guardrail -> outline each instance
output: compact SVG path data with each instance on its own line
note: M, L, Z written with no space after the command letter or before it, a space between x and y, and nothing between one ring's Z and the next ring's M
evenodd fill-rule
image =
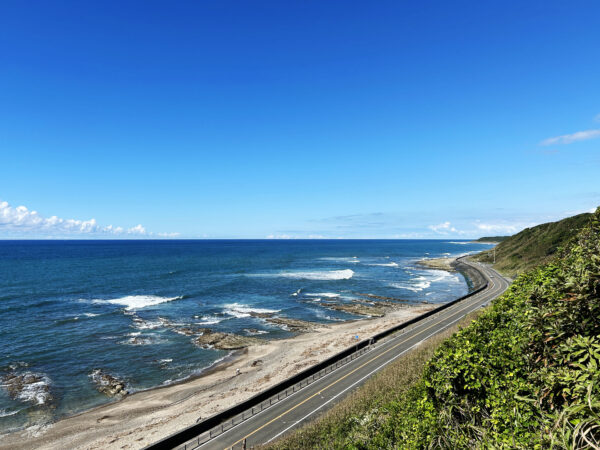
M225 432L255 415L285 399L291 395L306 387L342 366L346 365L370 350L372 346L367 346L327 367L269 398L266 400L237 415L215 427L214 427L182 445L176 448L179 450L192 450Z
M392 334L430 317L486 289L489 285L486 280L485 284L463 296L398 325L385 330L369 339L361 341L337 354L259 393L243 402L163 439L145 448L145 450L164 450L176 448L180 450L191 450L207 442L246 420L304 388L336 369L352 361L370 350L372 345L378 341ZM476 267L470 266L479 272L485 280L485 277Z

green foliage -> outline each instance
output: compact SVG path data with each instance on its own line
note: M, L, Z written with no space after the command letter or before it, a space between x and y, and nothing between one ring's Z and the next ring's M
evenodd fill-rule
M540 448L600 448L600 208L591 216L590 224L573 239L567 249L558 251L553 262L520 275L504 295L474 321L441 344L423 368L422 377L409 386L397 384L397 389L360 410L329 420L325 429L318 423L312 426L311 442L298 442L296 434L276 446L282 448L317 447L361 449L374 448Z
M494 268L509 276L514 277L525 271L533 269L537 265L549 262L554 258L558 249L568 245L582 228L588 224L591 214L584 213L555 222L547 223L526 229L500 242L495 248L496 262ZM489 263L493 262L493 250L488 250L475 256L474 259Z
M511 236L488 236L486 237L482 237L476 240L475 242L485 242L498 243L503 241L509 238Z

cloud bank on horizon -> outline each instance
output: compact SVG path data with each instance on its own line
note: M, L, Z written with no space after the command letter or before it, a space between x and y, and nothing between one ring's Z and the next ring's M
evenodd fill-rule
M94 237L98 238L115 237L137 238L144 237L177 237L177 233L155 233L147 231L141 224L128 228L113 225L101 226L93 218L88 220L66 219L55 216L44 217L34 210L30 210L25 206L11 207L7 201L0 201L0 237Z
M302 230L279 230L264 236L265 239L427 239L468 239L494 235L511 235L529 227L585 212L595 212L595 207L585 211L570 211L556 216L532 217L516 217L512 220L501 219L493 220L470 219L464 218L457 223L447 220L428 225L424 221L421 225L402 223L401 215L383 212L338 216L310 221L310 228ZM95 219L83 220L60 218L56 216L44 217L36 211L23 206L12 207L7 201L0 201L0 239L20 238L29 239L77 238L96 239L156 239L181 238L181 233L156 233L149 231L141 224L129 228L110 225L105 226L99 225ZM201 235L184 236L190 238L228 238L225 236ZM252 239L258 236L242 236ZM376 227L379 232L373 232Z

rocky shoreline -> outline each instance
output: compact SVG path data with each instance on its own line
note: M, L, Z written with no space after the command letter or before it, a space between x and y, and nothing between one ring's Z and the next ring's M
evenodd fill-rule
M96 389L101 393L110 397L122 397L130 393L125 388L125 382L118 378L105 372L103 369L94 369L90 375L89 375L96 385Z
M195 410L201 409L205 418L232 403L215 402L213 398L220 390L214 390L216 379L219 386L224 381L234 381L236 374L257 373L254 381L249 380L244 389L237 391L235 398L243 399L278 380L291 376L306 367L352 344L355 334L368 335L385 329L417 314L432 308L426 301L416 304L405 299L365 293L354 293L351 299L334 296L326 296L316 300L322 308L346 313L358 317L339 323L326 324L278 316L275 312L249 312L250 316L260 319L266 323L294 333L295 337L271 341L253 336L264 333L257 329L247 329L240 334L218 331L209 328L178 324L161 317L154 321L146 321L134 315L134 322L139 329L163 327L189 338L197 347L229 351L230 355L201 374L173 384L131 394L128 389L126 380L101 368L94 369L89 375L98 392L120 401L109 405L104 405L57 422L50 427L54 428L61 423L77 422L79 417L95 417L97 411L109 409L115 411L128 411L128 401L132 397L139 399L133 403L135 410L145 410L144 404L138 404L143 397L162 397L160 391L187 392L195 397L199 391L192 386L210 386L210 397L202 396L211 408L201 407L196 403ZM10 395L17 395L26 385L39 383L42 378L31 375L2 377L2 381ZM456 260L449 258L440 258L443 263L430 259L419 264L431 268L456 271L450 264ZM100 432L94 439L102 444L88 448L111 448L115 440L107 441ZM178 408L169 405L180 396L174 395L162 407L170 411ZM51 401L52 397L47 386L41 394ZM223 386L222 398L226 398L230 388ZM304 347L293 350L289 343L297 346L300 341ZM47 436L51 439L62 434L58 431ZM78 436L84 436L87 432L81 428ZM131 340L133 345L140 337L134 336ZM64 434L71 436L72 430L68 428ZM233 379L229 371L236 367ZM260 379L256 378L261 371L265 371ZM143 423L138 421L138 428L144 428ZM109 415L105 414L97 420L101 421ZM144 419L135 412L135 418ZM170 416L171 423L176 416Z
M272 316L260 318L277 325L311 330L286 339L268 340L211 331L168 323L174 330L195 340L205 337L207 345L222 345L211 341L215 338L226 346L231 345L237 347L229 356L196 376L179 382L129 394L126 381L104 370L94 370L96 389L118 400L60 420L40 429L27 429L0 436L0 450L28 449L32 447L106 449L141 448L187 426L193 425L199 417L208 417L243 400L354 344L356 335L366 338L432 309L432 305L409 306L402 303L375 299L365 296L363 303L372 307L391 308L385 316L327 324L313 323ZM373 308L362 311L373 313ZM242 348L237 346L251 344Z
M14 400L22 400L34 405L46 405L52 402L53 397L50 391L50 381L45 375L28 371L23 372L10 372L3 375L0 379L2 386L5 390L10 398Z
M417 265L431 269L444 270L453 272L457 271L453 265L457 259L456 257L442 257L440 258L435 258L423 259L416 262Z
M212 348L222 350L238 350L253 345L263 345L266 341L258 338L237 335L232 333L216 332L209 329L202 329L198 336L193 339L193 343L198 346L204 348Z

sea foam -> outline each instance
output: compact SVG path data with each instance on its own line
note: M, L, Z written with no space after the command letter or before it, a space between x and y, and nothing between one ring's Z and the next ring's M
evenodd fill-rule
M344 263L354 263L352 264L360 263L360 260L356 257L324 257L318 259L325 261L330 261Z
M458 276L447 271L441 270L432 269L425 271L425 275L418 276L404 283L391 283L387 285L394 288L409 290L415 292L419 292L430 287L432 283L436 283L442 281L450 281L456 283L460 283L460 279Z
M15 398L21 401L31 403L35 405L43 405L52 399L50 392L51 381L49 377L44 374L31 372L25 372L21 374L13 374L16 378L16 382L10 379L7 383L13 382L13 387L16 387L18 391L16 394ZM8 388L8 384L6 384L4 388Z
M316 280L340 280L349 279L353 277L354 271L350 269L346 269L342 270L325 271L305 272L282 272L277 275L279 276L289 278L297 279Z
M12 411L8 411L5 409L0 409L0 418L5 417L11 416L16 414L20 412L23 409L20 409Z
M114 299L106 300L94 300L93 303L105 303L121 305L125 306L125 309L129 311L150 306L155 306L159 304L176 300L182 299L182 296L172 297L163 297L151 295L133 295Z
M323 292L325 293L309 293L305 294L306 296L311 297L318 297L335 298L339 298L341 294L335 293Z
M200 322L195 322L195 324L200 325L208 325L215 324L219 323L224 320L222 317L208 316L203 316Z
M281 310L261 308L256 308L248 305L235 303L223 305L225 306L224 313L239 318L249 317L252 315L249 313L256 313L273 314L278 312Z
M406 283L390 283L389 286L395 288L409 290L415 292L419 292L429 287L431 283L427 281L423 281L416 283L412 284Z

